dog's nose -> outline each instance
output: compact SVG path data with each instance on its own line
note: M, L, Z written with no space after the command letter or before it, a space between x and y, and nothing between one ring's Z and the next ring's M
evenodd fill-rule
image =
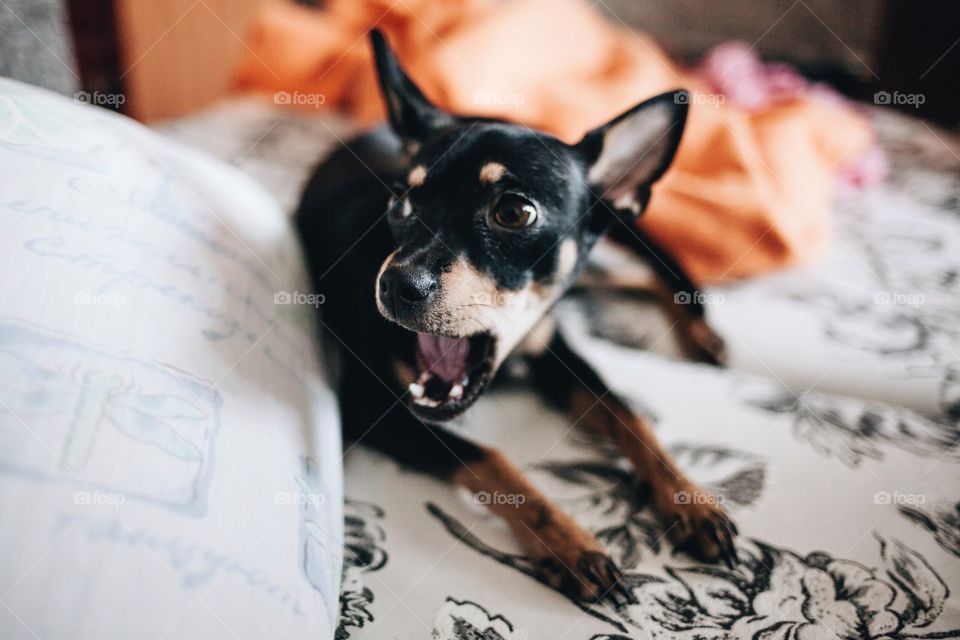
M439 279L426 268L412 266L389 267L380 277L380 293L381 299L385 306L393 311L397 311L399 305L410 306L424 304L432 299L439 287Z

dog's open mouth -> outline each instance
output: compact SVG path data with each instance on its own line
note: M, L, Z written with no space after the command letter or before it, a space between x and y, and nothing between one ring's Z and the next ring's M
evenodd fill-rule
M448 420L472 405L488 383L491 375L495 340L489 333L463 337L450 337L417 332L416 351L417 380L409 385L411 407L424 419L436 421Z

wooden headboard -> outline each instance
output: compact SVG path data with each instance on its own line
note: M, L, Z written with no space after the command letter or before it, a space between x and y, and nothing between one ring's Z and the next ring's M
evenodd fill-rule
M267 0L115 0L117 33L119 37L120 79L127 98L125 112L140 120L147 121L173 117L196 110L227 92L231 75L245 47L243 40L260 6Z

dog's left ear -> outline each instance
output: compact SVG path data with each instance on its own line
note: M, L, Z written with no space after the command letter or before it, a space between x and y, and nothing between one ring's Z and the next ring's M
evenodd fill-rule
M589 185L596 193L619 209L627 209L638 215L645 206L651 184L660 178L669 166L676 152L684 129L688 109L689 93L681 90L661 94L635 106L606 124L587 133L575 147L587 164L587 177Z
M395 133L401 137L407 146L420 144L433 133L454 123L454 118L436 107L428 100L403 70L381 31L374 29L370 35L379 81L388 112L390 123Z

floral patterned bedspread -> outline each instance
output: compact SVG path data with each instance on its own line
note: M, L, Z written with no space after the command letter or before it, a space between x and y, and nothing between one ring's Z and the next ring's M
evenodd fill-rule
M834 249L817 264L707 293L712 321L729 343L732 366L722 370L675 360L663 320L640 321L651 313L629 300L588 298L564 306L564 331L611 385L651 418L683 469L718 495L738 523L740 565L733 570L698 563L671 549L640 485L614 450L586 434L521 390L499 391L477 405L460 429L502 448L544 489L598 536L625 572L638 604L590 606L571 601L539 584L503 522L488 514L476 497L406 470L360 445L346 451L345 567L338 638L621 640L632 638L960 638L960 268L960 148L954 140L920 122L877 111L875 123L892 166L887 184L838 198ZM241 136L218 136L230 118L178 122L169 132L194 144L218 138L218 154L257 174L259 146L271 150L275 193L287 204L318 149L335 142L344 130L311 120L312 144L286 122L246 113Z

